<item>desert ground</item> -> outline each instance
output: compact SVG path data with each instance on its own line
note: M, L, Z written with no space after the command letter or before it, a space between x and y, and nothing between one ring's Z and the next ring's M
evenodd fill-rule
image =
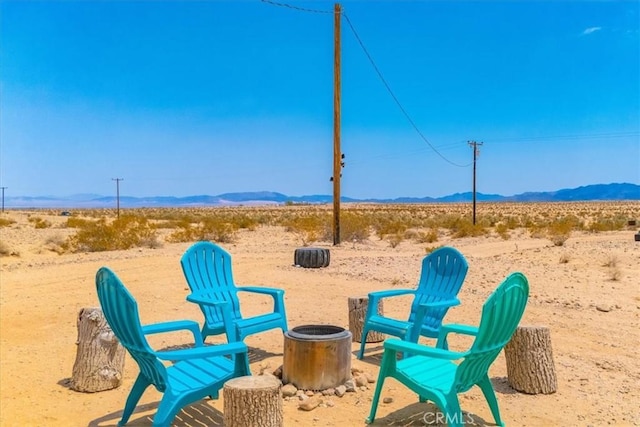
M252 230L240 229L233 242L220 244L232 254L236 284L284 288L289 327L307 324L330 324L348 328L347 298L379 290L415 287L427 246L453 245L468 259L469 271L459 296L462 304L450 310L444 323L477 324L483 302L510 272L519 271L527 276L532 292L521 324L547 326L550 330L558 386L556 394L530 395L514 391L508 384L504 352L489 369L504 422L510 426L571 426L640 425L640 363L637 356L640 339L640 243L633 240L638 227L603 232L575 231L560 247L545 237L533 236L523 228L511 230L507 240L495 234L458 238L443 233L435 243L424 244L406 238L395 245L375 237L334 246L329 242L313 242L313 246L330 248L331 262L327 268L310 269L293 266L294 249L303 246L299 236L280 226L261 225ZM182 319L203 320L198 307L186 301L188 289L178 260L192 242L164 243L154 248L143 247L103 252L58 253L47 248L52 236L69 235L75 231L64 226L67 219L51 212L9 210L1 215L14 221L0 229L0 240L4 248L0 263L0 426L116 426L128 394L139 369L127 354L121 387L96 393L75 392L68 387L76 355L77 315L81 308L98 306L94 280L97 269L108 265L121 279L137 300L143 323ZM311 411L300 410L296 398L284 401L285 426L363 426L369 412L375 383L366 388L340 397L326 396L323 404ZM430 403L419 403L416 396L393 379L386 380L381 396L392 399L391 403L380 403L374 426L426 426L437 409ZM277 329L246 338L253 373L274 371L282 364L283 336ZM204 400L185 407L174 421L176 426L223 425L223 393L218 400ZM459 398L470 425L495 425L480 389L474 388ZM151 387L143 396L128 425L149 426L161 395ZM364 360L354 358L359 344L353 343L352 366L377 377L382 344L368 344ZM270 308L269 302L261 296L241 296L243 315L257 314ZM385 300L384 315L406 319L409 299ZM188 336L149 337L154 349L184 344ZM51 225L37 229L29 218L37 215ZM640 217L640 203L634 202L627 206ZM451 342L452 348L466 344Z

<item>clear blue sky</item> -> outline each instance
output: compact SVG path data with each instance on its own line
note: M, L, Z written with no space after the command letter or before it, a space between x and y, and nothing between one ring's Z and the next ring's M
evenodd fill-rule
M118 177L122 196L179 196L269 190L291 195L332 194L333 161L333 13L333 1L288 2L304 11L260 1L5 1L0 2L0 179L9 196L63 196L81 193L114 194ZM472 190L473 152L467 141L483 141L477 163L477 191L507 195L616 182L640 183L640 9L638 1L342 1L342 96L341 145L346 158L341 184L342 196L359 197L439 196ZM362 46L366 49L385 81L380 78Z

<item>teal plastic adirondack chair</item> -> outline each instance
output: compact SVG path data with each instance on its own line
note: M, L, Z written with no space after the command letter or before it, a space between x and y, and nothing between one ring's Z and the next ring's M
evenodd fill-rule
M360 350L357 358L362 359L365 347L367 332L374 330L412 342L417 342L420 336L437 338L442 321L449 308L460 304L457 295L465 279L468 269L468 264L464 256L456 249L452 247L440 247L423 258L420 278L416 289L405 289L389 290L369 293L368 307L363 326ZM407 321L382 316L377 313L377 307L381 299L403 295L414 295L409 316Z
M120 424L125 426L144 391L152 384L163 395L153 420L153 425L167 427L182 407L208 396L217 399L220 389L227 380L239 376L250 375L247 347L243 342L234 342L213 346L204 346L198 323L190 320L175 321L153 324L146 326L141 325L136 301L115 274L109 268L101 267L96 274L96 283L98 296L105 318L115 335L139 366L140 372L127 399ZM196 347L185 349L166 351L153 351L144 335L179 330L190 330L193 334ZM174 365L166 366L162 361L174 361Z
M417 393L422 402L429 400L433 401L445 415L449 427L459 427L465 423L457 395L467 391L476 384L481 388L497 425L504 426L499 410L494 390L488 375L488 369L511 338L524 313L529 293L528 281L522 273L512 273L501 283L484 304L479 327L453 324L441 326L436 348L394 339L387 340L384 344L384 352L368 423L374 421L381 391L386 377L393 377L413 391ZM475 336L474 342L466 352L456 352L447 350L446 342L448 333L457 333ZM399 361L395 359L398 352L411 354L412 356Z
M199 304L205 319L202 329L202 335L205 340L207 336L220 334L225 332L225 324L222 314L222 307L229 307L232 318L236 339L242 341L247 336L272 329L279 328L284 332L288 330L284 299L284 290L265 287L245 286L237 287L233 279L231 255L221 247L211 242L203 241L194 244L184 253L181 259L181 264L183 272L191 292L186 300ZM270 295L273 299L273 312L263 314L248 318L243 318L240 309L239 292L249 292Z

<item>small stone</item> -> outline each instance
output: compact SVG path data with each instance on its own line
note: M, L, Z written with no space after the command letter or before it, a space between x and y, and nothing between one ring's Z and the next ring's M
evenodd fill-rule
M314 409L319 406L322 402L320 398L313 396L314 397L310 397L299 404L298 408L302 410L309 411L313 410Z
M352 366L351 371L352 376L357 377L358 375L363 373L364 371L358 368Z
M291 397L296 395L298 391L296 387L292 384L287 384L282 387L282 393L283 397Z
M386 397L383 399L383 403L387 404L392 403L394 399L391 397Z
M329 400L324 404L328 407L334 407L335 405L335 403L333 401Z
M323 396L332 396L336 394L336 392L334 388L328 388L330 389L323 390L322 393Z
M366 386L367 383L368 385L368 380L366 376L364 375L360 375L355 378L355 385L358 387Z
M315 395L315 392L311 390L308 390L304 393L308 396L311 397Z
M364 375L366 378L368 383L375 383L376 379L373 375L369 373L365 373Z
M273 375L281 379L282 379L283 370L283 366L281 365L273 371Z
M602 304L598 304L597 306L596 304L596 310L603 312L609 312L611 311L611 307L607 305Z
M339 397L341 397L346 393L347 389L348 388L344 385L339 385L341 386L336 387L335 391L335 395Z
M344 385L346 387L346 391L349 392L355 392L356 390L356 388L355 383L353 379L350 379L346 381Z

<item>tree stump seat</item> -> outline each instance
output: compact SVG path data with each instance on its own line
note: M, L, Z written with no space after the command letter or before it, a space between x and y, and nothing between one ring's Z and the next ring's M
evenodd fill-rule
M505 347L505 352L508 382L515 390L529 394L550 394L557 391L557 380L553 358L549 328L545 326L518 326L511 339Z

